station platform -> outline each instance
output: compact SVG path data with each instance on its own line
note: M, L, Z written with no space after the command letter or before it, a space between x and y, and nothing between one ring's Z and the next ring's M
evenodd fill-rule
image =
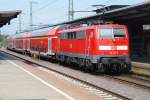
M0 58L0 100L48 100L52 99L53 96L55 100L66 100L66 98L62 95L53 90L54 89L49 88L45 85L40 82L36 79L31 76L22 70L18 68L9 61L10 62L5 61Z
M65 80L60 80L55 77L54 75L50 75L50 73L45 73L45 72L41 70L37 70L37 67L33 68L33 66L31 69L30 65L27 65L16 59L9 57L4 57L0 55L0 100L77 100L75 99L82 100L103 100L103 99L82 89L68 82L63 81Z

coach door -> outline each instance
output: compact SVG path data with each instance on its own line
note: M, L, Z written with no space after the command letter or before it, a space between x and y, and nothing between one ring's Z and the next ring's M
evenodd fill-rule
M29 52L30 48L30 39L28 37L27 42L27 49Z
M25 37L23 40L23 49L26 50L27 48L27 39Z
M23 39L23 50L25 50L25 47L26 39Z
M50 37L48 37L48 54L51 54L51 46L52 48L51 44L52 46L51 42L52 38Z

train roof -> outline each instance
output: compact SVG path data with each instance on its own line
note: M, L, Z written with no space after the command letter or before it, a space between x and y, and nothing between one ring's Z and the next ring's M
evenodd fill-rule
M30 37L35 37L48 36L52 36L56 34L57 29L43 29L45 30L41 30L35 31L30 33Z
M57 29L60 29L60 26L57 26L53 27L47 27L33 30L29 31L30 30L22 32L21 32L17 34L12 35L11 37L14 36L12 37L18 38L31 37L35 37L46 36L55 35L55 31L56 33Z
M59 33L64 32L75 31L79 31L83 30L92 29L99 27L110 27L108 28L113 27L125 27L125 25L115 24L99 24L99 25L85 26L78 27L64 30L58 32L61 32Z

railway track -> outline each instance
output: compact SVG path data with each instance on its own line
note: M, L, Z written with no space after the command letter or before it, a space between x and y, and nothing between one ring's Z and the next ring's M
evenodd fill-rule
M6 52L2 51L3 53L11 55L16 57L20 59L24 62L31 65L35 65L40 66L47 69L52 71L64 77L66 77L74 81L74 80L86 85L86 86L94 88L97 90L100 90L105 92L103 93L107 93L112 95L118 98L125 100L129 100L132 99L125 96L121 95L118 93L110 91L104 88L102 88L94 84L91 84L91 83L80 79L76 77L74 77L64 73L58 71L50 68L46 66L36 63L33 62L29 60L25 59L21 57L19 57L14 54L13 54ZM104 75L104 77L110 78L115 80L116 82L116 80L120 82L122 82L129 85L133 85L139 88L143 88L148 90L149 92L150 88L150 82L148 78L149 78L132 73L128 75L116 76L114 76Z
M140 74L132 72L131 73L129 73L133 75L131 76L142 80L149 81L150 81L150 76Z
M149 70L150 72L150 65L148 64L137 62L132 62L133 67L138 69L142 69ZM142 67L141 68L141 66L142 66Z
M45 68L58 74L66 78L69 78L71 80L76 81L84 86L86 87L84 88L92 88L96 90L94 91L99 91L105 94L109 94L103 99L110 100L112 99L108 99L112 96L114 96L111 98L115 98L111 100L130 100L132 99L125 96L121 95L118 93L113 92L101 87L97 86L96 85L80 79L76 77L74 77L64 73L58 71L45 66L31 61L23 58L21 57L19 57L10 53L3 51L0 50L2 53L7 54L20 59L22 61L27 64L41 66L39 67ZM103 97L105 97L105 95L101 94L103 95L99 94Z
M117 76L104 75L106 76L104 77L110 78L116 80L120 82L126 83L127 84L136 86L136 87L148 90L150 90L150 78L149 78L135 74L132 73L132 74Z
M145 67L133 66L136 68L141 69L150 70L150 68L146 67Z
M142 65L138 66L134 66L134 64L132 68L131 74L138 76L150 78L150 64L148 68L148 66L146 67L144 64L141 68L140 66ZM149 64L145 64L147 65Z

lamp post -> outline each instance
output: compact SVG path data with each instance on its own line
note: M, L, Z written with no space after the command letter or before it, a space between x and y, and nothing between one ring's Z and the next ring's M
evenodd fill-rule
M30 28L32 31L33 21L33 4L38 4L38 2L32 1L30 1Z

